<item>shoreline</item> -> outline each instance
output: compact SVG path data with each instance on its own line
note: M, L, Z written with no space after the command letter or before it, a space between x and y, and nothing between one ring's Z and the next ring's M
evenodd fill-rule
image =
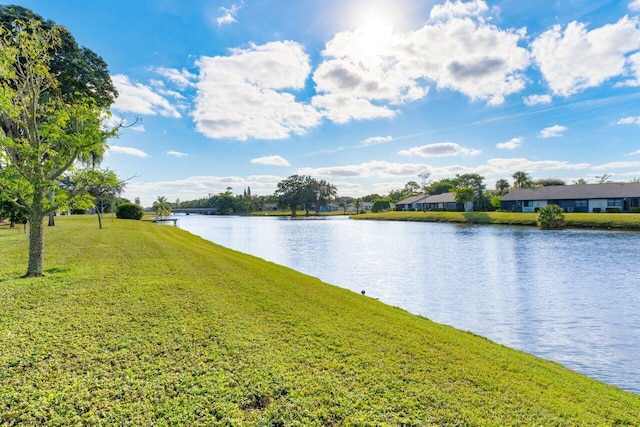
M484 225L497 225L536 226L537 214L533 213L485 212L432 212L410 211L388 211L386 212L351 215L350 218L358 220L376 220L399 221L460 223ZM576 213L565 213L566 228L628 231L640 231L640 214Z

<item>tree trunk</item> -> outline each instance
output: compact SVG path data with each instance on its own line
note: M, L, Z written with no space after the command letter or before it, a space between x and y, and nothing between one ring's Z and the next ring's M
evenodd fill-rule
M30 215L29 240L29 249L28 270L24 277L43 277L44 244L44 228L43 221L45 216L43 210L38 210ZM33 199L37 198L36 194Z
M99 224L99 229L102 229L102 214L101 214L99 209L98 208L97 213Z

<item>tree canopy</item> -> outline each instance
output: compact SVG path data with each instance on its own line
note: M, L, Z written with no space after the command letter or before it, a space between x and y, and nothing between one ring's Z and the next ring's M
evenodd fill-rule
M117 94L112 84L104 61L88 49L80 48L67 30L41 18L29 10L16 6L0 6L0 149L0 189L7 199L28 212L29 224L29 258L26 276L41 276L43 272L44 237L43 220L46 214L56 208L55 200L50 200L46 197L58 184L58 178L79 159L102 156L107 147L106 140L115 135L115 131L106 131L101 124L108 115L107 109Z
M310 210L315 209L317 211L322 207L334 200L337 194L337 190L334 185L324 180L319 181L307 175L292 175L278 183L275 195L278 199L278 204L282 207L287 207L291 210L292 216L296 216L298 209L305 209L307 216Z
M533 181L530 175L523 171L518 171L513 173L512 177L514 181L513 187L517 189L529 188L533 186Z

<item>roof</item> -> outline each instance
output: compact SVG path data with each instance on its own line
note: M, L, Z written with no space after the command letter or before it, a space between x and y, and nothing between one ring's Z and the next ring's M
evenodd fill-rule
M436 195L429 196L426 200L425 203L451 203L455 202L455 193L451 192L447 192L449 193L444 193Z
M606 183L602 184L567 185L561 186L551 186L539 188L521 189L513 191L502 197L502 201L540 200L603 199L619 198L640 197L640 183Z
M416 196L412 196L398 202L396 202L396 205L402 204L406 204L410 205L419 201L420 201L426 197L425 195L418 195Z

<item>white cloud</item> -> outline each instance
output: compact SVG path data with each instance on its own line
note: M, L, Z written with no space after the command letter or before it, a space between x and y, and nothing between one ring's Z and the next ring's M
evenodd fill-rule
M395 163L383 161L374 161L358 164L317 168L302 168L297 171L298 174L305 174L330 178L381 178L416 177L421 173L426 171L430 172L432 177L451 177L457 174L476 173L486 177L493 176L503 177L516 171L525 170L529 172L565 170L569 171L589 169L591 165L587 163L571 163L566 161L550 160L529 160L525 158L495 158L489 160L484 164L473 167L458 165L451 165L439 167L434 167L426 164L410 163Z
M189 156L189 154L182 152L175 151L171 150L167 151L166 150L165 154L176 157L185 157Z
M640 0L634 0L630 2L628 6L630 10L636 12L640 12Z
M435 5L430 12L430 20L448 19L454 17L462 17L479 16L487 12L489 9L484 0L473 0L468 2L464 2L460 0L453 2L447 0L443 5Z
M626 162L612 162L600 165L594 166L593 169L597 171L604 170L618 169L627 168L631 168L640 167L640 161L628 161Z
M197 64L200 69L195 108L192 115L196 123L196 129L207 137L216 139L225 138L241 140L252 138L270 140L287 138L292 134L303 134L310 128L317 126L320 122L321 116L312 106L297 102L294 95L284 90L302 90L310 71L309 58L300 44L290 41L274 42L259 46L253 45L247 49L232 49L230 56L202 57Z
M495 158L487 161L487 166L494 168L500 174L512 173L516 171L520 171L524 170L530 172L552 170L579 170L591 168L591 165L587 163L583 163L573 164L565 161L549 160L532 161L525 158Z
M632 117L634 116L630 116L625 118L620 119L617 123L618 125L627 124L632 124L639 125L640 127L640 116Z
M126 75L114 75L112 80L119 94L112 107L115 111L128 112L144 115L159 115L167 117L181 118L181 115L175 107L173 107L167 99L152 90L149 86L139 83L133 83Z
M421 99L427 95L433 82L441 89L451 89L462 93L474 100L482 100L491 105L502 104L506 96L524 89L526 80L524 73L530 63L529 52L518 44L525 38L525 30L504 30L472 18L478 10L487 9L483 1L470 3L446 3L442 9L434 8L433 14L438 17L450 17L450 19L429 22L416 31L395 32L390 28L363 28L338 33L326 45L322 54L325 59L314 72L313 77L318 95L313 99L313 105L323 109L330 120L342 122L361 118L392 117L396 114L393 106ZM357 106L365 107L365 112L360 114Z
M399 151L399 154L410 156L414 155L422 157L437 157L456 156L460 155L471 156L480 154L481 151L460 146L459 144L448 142L438 143L421 146Z
M367 138L364 140L360 141L360 146L368 146L381 144L389 142L393 140L393 136L378 136L376 137L371 137Z
M629 69L629 74L633 76L632 78L620 83L619 86L625 86L636 87L640 86L640 51L628 57Z
M540 131L540 137L543 138L561 137L566 130L568 130L568 128L564 126L556 125L553 126L545 128Z
M255 175L244 178L236 176L194 176L179 180L171 181L141 182L135 179L128 182L123 196L132 199L139 196L144 206L150 206L157 199L158 194L162 194L172 201L178 198L182 200L192 200L205 197L209 194L216 194L226 191L226 187L232 187L235 194L241 194L246 187L250 186L253 194L273 194L278 184L285 177L266 175Z
M640 31L638 19L625 16L616 23L607 25L588 31L586 25L575 21L568 24L564 30L558 25L540 35L532 44L532 53L545 78L554 94L562 96L568 96L590 87L598 86L607 80L624 75L629 72L631 64L625 56L640 48Z
M237 14L242 5L234 4L230 8L220 7L218 12L219 14L216 21L219 26L231 24L237 22L236 17Z
M148 154L142 150L130 147L116 146L110 146L109 148L109 152L118 153L134 156L144 158L148 157Z
M365 99L354 97L330 94L328 95L321 95L313 97L312 101L312 105L323 113L327 118L336 123L345 123L354 120L362 120L378 118L390 118L396 115L396 111L384 106L378 106Z
M640 150L637 150L635 151L624 155L627 156L633 156L638 155L640 154Z
M129 127L128 129L135 132L142 133L146 132L146 130L143 125L139 124Z
M510 140L505 142L504 142L496 144L496 147L500 149L505 149L512 150L522 145L524 138L522 137L515 137Z
M258 158L252 159L250 163L278 166L290 166L290 164L287 160L282 157L278 155L272 155L270 156L265 156Z
M190 72L184 68L180 70L170 68L158 67L153 70L175 84L181 89L195 86L195 82L197 79L197 75ZM182 95L177 94L179 98Z
M549 95L530 95L532 96L525 97L524 100L525 105L530 106L541 104L548 104L552 102L552 97Z
M358 177L362 178L377 177L417 176L420 173L430 169L429 166L423 164L401 163L394 163L383 161L372 161L370 162L353 165L318 168L301 168L296 173L314 176L333 177L349 177L353 178Z

